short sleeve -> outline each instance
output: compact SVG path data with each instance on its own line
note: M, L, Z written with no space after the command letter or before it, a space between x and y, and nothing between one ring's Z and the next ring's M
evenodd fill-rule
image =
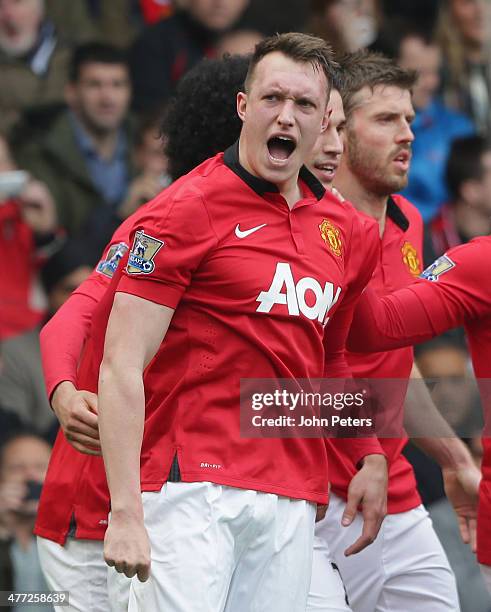
M217 239L212 227L206 207L200 194L192 193L171 198L158 202L133 228L128 262L118 286L118 291L132 294L175 309L183 294L190 285L193 274L217 243Z

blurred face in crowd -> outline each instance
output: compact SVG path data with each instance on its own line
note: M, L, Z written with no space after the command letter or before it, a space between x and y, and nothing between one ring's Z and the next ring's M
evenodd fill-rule
M255 47L264 37L258 32L251 30L237 30L224 35L221 39L216 47L216 52L218 57L222 57L226 54L233 55L246 55L252 53Z
M479 47L485 42L486 26L486 10L490 10L486 6L486 0L450 0L450 7L454 22L459 29L464 41L471 46Z
M410 91L391 85L377 85L372 89L366 86L356 94L355 105L346 125L345 151L342 162L357 179L366 191L381 196L386 196L401 190L407 185L411 154L411 144L414 138L410 125L414 117Z
M375 40L377 32L376 15L375 4L373 0L332 0L325 3L324 18L329 27L334 29L340 35L349 51L354 51L368 46Z
M54 314L65 302L70 296L73 291L84 281L85 281L92 271L91 267L84 265L74 270L65 276L53 287L48 296L50 313Z
M134 155L135 165L138 169L142 173L157 177L165 175L168 169L168 160L163 151L163 142L158 133L158 128L153 129L148 129L142 134L140 143L135 149Z
M27 486L30 481L41 485L44 481L50 457L51 449L47 442L35 436L29 435L13 439L2 448L1 459L0 482L14 484L25 487L25 496L30 495ZM15 513L33 519L37 512L39 491L30 499L25 499Z
M440 77L439 73L441 64L441 53L439 47L433 44L429 45L422 39L416 36L408 36L401 41L399 53L399 63L402 68L409 70L416 70L418 73L418 79L413 89L413 94L412 98L415 109L425 109L431 102L440 84Z
M457 428L466 418L471 409L476 389L472 381L468 376L468 356L465 350L452 346L443 346L426 350L417 360L418 366L424 378L429 379L434 379L436 383L432 389L431 395L434 402L447 421L452 427Z
M481 158L481 168L482 176L478 179L471 179L462 184L460 191L466 204L471 206L481 212L487 217L491 216L491 151L486 151ZM478 232L478 234L484 232Z
M187 9L194 19L202 24L209 29L218 31L227 29L236 23L250 0L189 0L187 4Z
M328 107L328 111L330 112L328 125L325 131L318 137L312 152L310 160L307 164L310 169L326 189L331 189L335 174L340 161L344 146L343 137L346 123L341 96L337 90L332 90Z
M82 66L80 72L78 80L66 86L66 99L68 104L88 130L104 134L118 129L127 114L131 95L130 84L128 70L125 65L90 62Z
M20 56L28 52L34 45L37 39L40 26L44 16L44 0L0 0L0 47L8 54L14 56Z
M26 436L17 438L8 443L3 450L2 454L1 477L1 481L11 481L20 482L35 481L41 483L44 481L49 461L51 449L47 442L34 436Z
M314 68L310 63L297 62L278 52L273 52L261 59L254 70L248 93L239 93L237 97L237 108L239 116L243 122L239 146L241 162L250 173L276 184L281 189L297 181L299 169L309 158L316 140L327 124L327 80L323 70Z

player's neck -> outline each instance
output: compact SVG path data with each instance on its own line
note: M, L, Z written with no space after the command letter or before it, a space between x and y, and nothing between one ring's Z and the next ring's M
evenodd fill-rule
M380 234L382 237L385 227L388 197L383 195L376 194L368 190L359 182L355 176L348 172L338 172L333 186L340 191L344 198L354 205L356 209L361 211L375 219L379 224Z

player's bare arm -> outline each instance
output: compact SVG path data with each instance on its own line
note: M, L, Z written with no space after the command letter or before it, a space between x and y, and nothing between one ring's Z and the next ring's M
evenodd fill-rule
M150 568L150 545L144 524L140 488L140 453L144 426L145 404L143 381L143 371L156 353L166 333L174 311L169 308L129 294L116 293L108 325L104 355L99 377L100 427L101 444L111 498L111 518L105 539L104 554L106 562L130 578L136 574L141 581L148 579ZM138 313L138 325L128 325L128 321L135 321L135 313Z

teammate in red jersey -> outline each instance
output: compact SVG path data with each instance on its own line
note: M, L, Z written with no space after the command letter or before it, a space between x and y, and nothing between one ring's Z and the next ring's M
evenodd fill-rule
M388 513L376 542L354 557L345 558L345 552L361 528L362 515L347 500L349 490L358 487L357 467L341 439L329 441L331 501L326 518L316 525L316 541L309 609L348 610L340 601L334 606L332 592L324 588L331 573L329 559L332 555L343 577L352 609L356 611L383 611L387 597L392 608L405 609L420 599L423 588L425 599L434 610L457 610L458 602L454 579L444 553L417 492L413 470L401 453L407 439L385 439L379 440L390 460L388 502ZM414 82L414 74L403 71L386 58L363 52L348 57L343 64L346 85L343 91L347 119L345 132L346 148L335 182L342 194L354 202L356 207L379 221L382 245L381 256L369 285L380 296L397 288L409 285L421 271L422 241L422 220L415 208L402 197L389 195L406 185L413 137L410 126L414 113L411 102L410 90ZM367 354L348 353L348 363L355 377L408 379L414 359L411 348L397 351ZM326 186L333 181L337 163L320 152L314 154L314 171ZM472 460L458 440L448 442L447 453L438 452L428 444L426 448L441 461L443 457L460 458L470 466ZM380 497L375 480L362 507L365 515ZM402 409L406 388L401 383L399 397L392 398ZM340 529L341 521L350 527Z
M425 341L452 328L463 325L467 336L475 375L478 380L485 416L485 427L483 441L482 477L477 520L477 553L484 577L491 593L491 447L489 430L491 402L491 282L491 236L485 236L454 248L438 259L423 272L422 278L409 287L380 298L368 291L357 314L350 339L350 343L354 350L389 350ZM462 501L460 521L461 530L467 535L469 529L469 518L473 512L461 491ZM363 328L363 343L358 335Z
M293 34L270 38L257 46L246 81L246 93L238 95L238 112L244 124L238 144L197 170L171 194L165 194L147 208L147 218L139 220L125 273L118 284L107 332L104 358L100 371L100 433L110 491L112 513L105 539L105 558L120 572L146 580L152 574L146 585L132 579L129 609L203 610L204 601L208 610L272 609L304 610L310 579L310 558L316 504L327 501L327 465L324 441L311 439L241 439L238 420L239 378L311 378L324 373L323 342L325 321L330 320L326 343L326 369L343 353L344 338L354 302L370 276L376 251L367 252L363 273L346 288L346 279L352 280L350 265L361 266L360 251L354 252L362 231L370 241L369 232L352 210L329 197L309 172L301 168L326 120L329 61L325 42L303 35ZM322 238L321 224L330 222L337 234L336 248ZM216 551L221 564L218 575L210 550ZM138 327L126 324L133 315L139 319ZM342 366L335 361L332 371L341 372ZM178 470L179 483L168 480Z

